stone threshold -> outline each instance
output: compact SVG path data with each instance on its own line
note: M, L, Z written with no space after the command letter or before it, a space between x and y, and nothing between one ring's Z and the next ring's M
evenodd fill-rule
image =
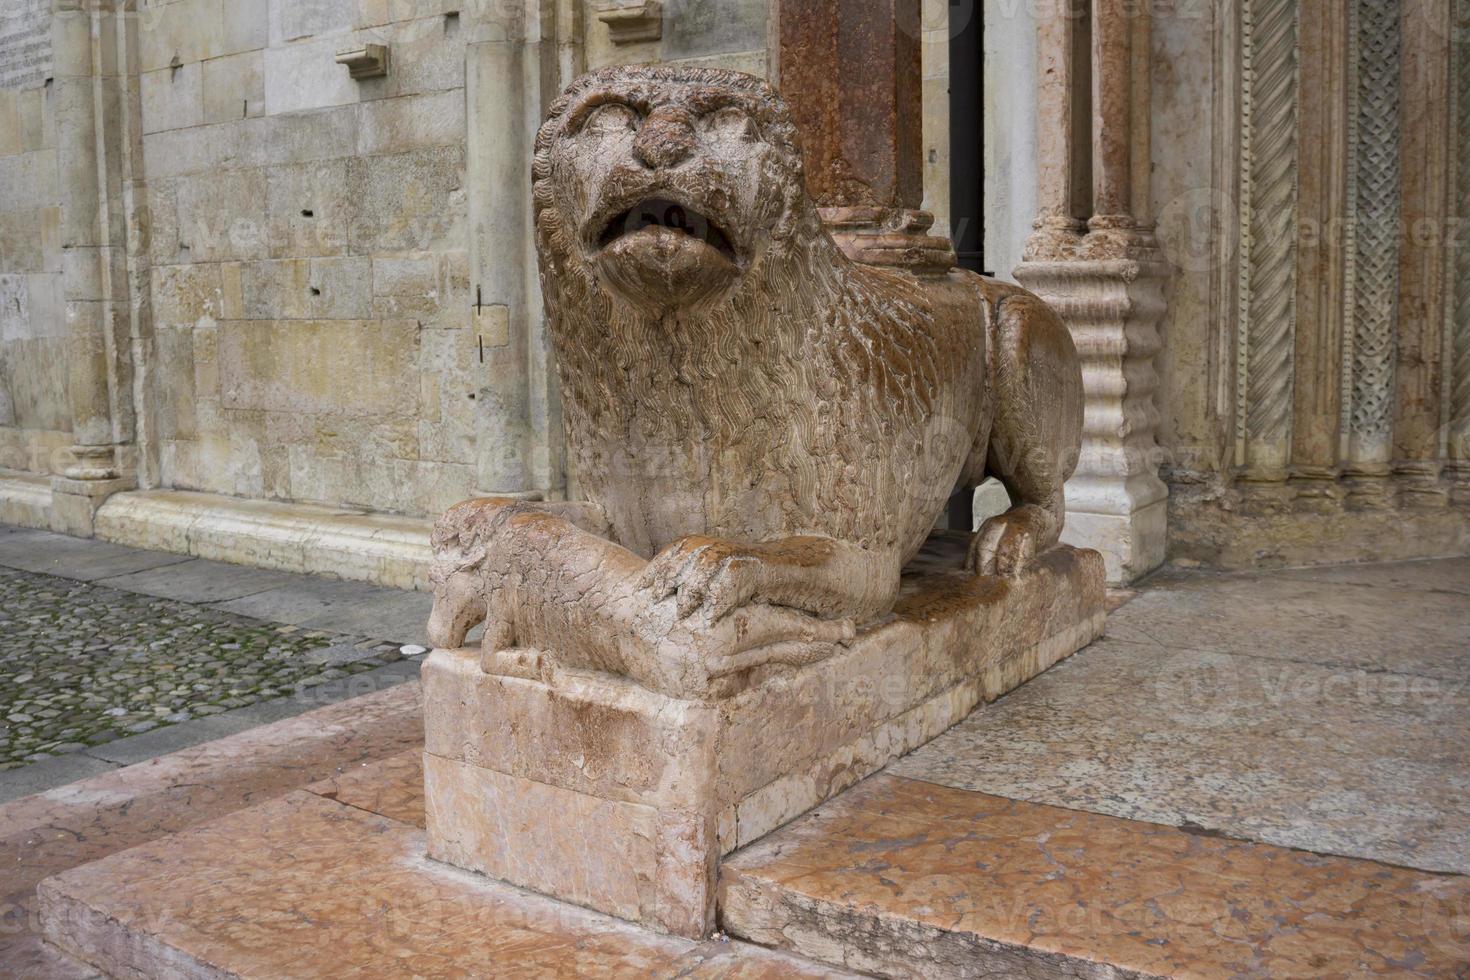
M48 941L110 975L216 977L616 976L794 978L847 976L829 967L747 943L678 939L427 860L420 755L412 751L48 879L38 889L42 924Z
M55 876L40 884L41 920L48 940L112 975L271 976L587 975L792 977L844 975L829 970L903 977L1308 977L1377 974L1454 977L1470 956L1470 940L1456 914L1470 899L1470 878L1339 858L991 796L882 774L732 857L721 870L720 918L732 941L698 941L668 936L425 859L422 753L412 750L340 774L263 805Z
M98 974L41 941L36 887L42 879L284 795L318 780L333 780L366 771L374 761L399 755L422 744L420 693L417 683L408 683L154 759L108 772L0 806L0 899L7 909L0 932L0 976L45 980L89 980Z
M266 725L305 715L319 708L362 697L367 697L418 679L423 658L405 658L372 670L300 688L289 695L162 727L0 772L0 804L50 791L96 775L164 757L172 753L224 739Z
M427 590L432 520L308 504L242 499L192 491L144 490L114 494L100 507L95 519L96 536L116 543L289 572L329 575L402 589Z
M728 859L722 867L719 900L721 926L731 935L858 971L888 976L1127 977L1313 977L1366 975L1463 976L1470 948L1463 910L1470 904L1470 877L1419 871L1366 860L1330 856L1032 803L881 774Z

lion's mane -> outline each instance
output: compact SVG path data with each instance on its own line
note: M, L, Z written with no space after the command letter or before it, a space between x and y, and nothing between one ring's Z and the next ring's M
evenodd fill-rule
M920 469L951 462L926 459L925 420L948 407L934 401L958 366L943 362L932 329L933 314L918 283L907 276L852 264L837 250L805 190L797 133L784 104L764 81L733 72L685 67L623 67L586 75L556 101L537 139L533 180L542 287L558 366L573 469L593 500L630 465L672 472L744 447L760 447L761 471L741 475L740 495L712 487L716 498L708 534L737 534L751 522L750 491L782 510L777 521L789 533L821 533L868 546L916 549L934 516L913 518L916 494L934 495ZM779 150L788 219L755 269L714 309L668 322L635 309L604 289L576 246L575 229L559 208L552 152L571 104L599 86L636 101L644 91L673 84L732 89L752 98L763 138ZM708 478L690 470L691 482Z

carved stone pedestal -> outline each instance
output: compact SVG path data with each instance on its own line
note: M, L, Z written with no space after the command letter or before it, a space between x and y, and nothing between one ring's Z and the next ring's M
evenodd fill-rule
M1106 561L1109 582L1130 583L1163 564L1167 540L1167 488L1159 476L1160 451L1155 438L1159 415L1153 399L1159 382L1152 362L1160 346L1158 324L1166 309L1162 289L1167 269L1151 259L1069 256L1056 260L1029 259L1015 270L1016 279L1049 303L1068 325L1082 362L1085 399L1083 442L1076 470L1065 486L1067 518L1062 538L1073 545L1100 550Z
M749 675L747 686L715 701L684 701L654 693L622 677L562 669L553 654L528 651L484 657L477 649L436 650L424 666L427 827L430 857L685 937L706 935L713 928L719 858L777 828L944 731L981 703L1002 695L1098 637L1105 617L1103 561L1097 553L1058 546L1013 580L968 575L960 569L964 536L934 538L906 576L895 613L865 630L840 654L806 667L768 667Z

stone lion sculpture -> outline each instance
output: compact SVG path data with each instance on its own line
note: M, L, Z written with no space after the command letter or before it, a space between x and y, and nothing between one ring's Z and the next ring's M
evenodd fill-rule
M467 500L443 515L434 532L432 641L458 647L473 624L486 620L487 668L513 670L526 656L494 657L517 648L547 651L561 664L611 671L673 696L705 696L725 679L768 665L807 663L828 655L894 605L904 564L917 553L953 493L995 475L1015 504L974 534L969 564L977 574L1011 576L1057 542L1063 521L1063 488L1081 444L1082 392L1079 362L1068 332L1046 305L1028 292L958 269L927 277L854 263L834 243L805 187L798 137L785 103L764 80L724 70L619 66L583 76L555 102L535 144L534 197L541 284L558 367L572 466L587 501L561 504L492 499Z

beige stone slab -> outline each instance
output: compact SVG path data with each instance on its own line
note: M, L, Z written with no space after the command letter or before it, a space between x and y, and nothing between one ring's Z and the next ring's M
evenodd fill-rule
M50 528L51 489L49 479L42 476L7 473L0 475L0 523L32 528Z
M657 935L622 922L536 896L427 860L423 834L413 827L302 791L52 878L41 884L42 917L49 939L112 974L129 976L262 977L671 976L776 978L839 975L824 967L745 943L695 942Z
M647 806L692 805L709 798L718 761L714 744L718 712L710 706L659 697L622 679L601 675L562 674L554 687L538 680L489 673L482 669L478 650L435 651L422 675L431 709L426 712L426 751L441 758L565 788L577 793ZM536 751L526 751L524 733L536 733Z
M413 404L380 397L382 391L393 390L400 380L416 373L417 325L415 321L294 320L290 321L228 321L220 325L220 356L221 404L228 409L280 410L307 413L343 414L347 416L412 414ZM366 277L368 266L361 260L356 263ZM369 295L356 297L361 303L371 303Z
M115 494L97 511L96 536L113 542L286 571L326 574L405 589L425 588L427 581L429 521L314 505L240 499L187 491L152 490Z
M201 65L196 62L142 73L139 78L142 107L143 130L145 134L174 129L181 129L198 126L204 121L204 102Z
M264 60L262 51L256 50L205 61L202 66L203 106L203 118L206 123L223 123L264 114Z
M303 785L416 746L421 737L418 685L410 682L376 694L326 706L299 716L93 777L0 806L0 897L8 908L0 938L0 974L38 980L94 975L40 942L35 885L44 878L268 800Z
M1176 571L1149 581L1147 589L1109 619L1109 636L1164 648L1307 662L1334 668L1377 670L1455 681L1463 677L1466 640L1470 635L1470 605L1462 594L1387 587L1364 588L1337 581L1324 581L1298 573L1241 576L1204 572ZM1411 618L1403 614L1409 607L1416 611Z
M426 817L435 828L428 855L457 867L483 872L499 879L632 920L641 920L652 907L657 855L655 838L658 811L647 805L606 800L550 785L425 755Z
M358 154L367 155L405 152L423 147L462 144L466 138L465 91L461 88L421 95L405 96L364 103L359 107L360 119Z

